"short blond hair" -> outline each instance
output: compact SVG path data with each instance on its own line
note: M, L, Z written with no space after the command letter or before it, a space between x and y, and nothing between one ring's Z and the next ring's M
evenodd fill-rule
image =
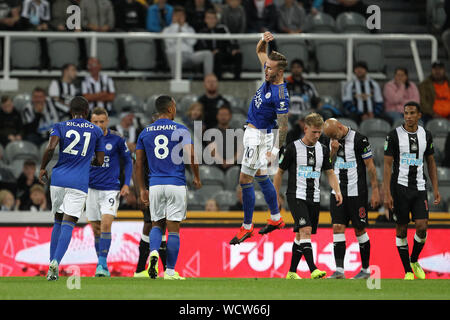
M321 128L324 124L324 121L321 115L317 113L312 113L306 116L304 121L306 125L319 128L320 126Z
M286 57L282 54L276 51L272 51L269 55L268 58L271 60L276 61L279 68L283 70L286 70L288 63Z

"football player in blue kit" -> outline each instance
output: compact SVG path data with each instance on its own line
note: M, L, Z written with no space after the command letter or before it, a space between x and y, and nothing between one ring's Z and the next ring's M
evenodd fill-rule
M287 61L283 54L273 51L267 56L267 44L275 38L270 32L265 32L262 39L257 43L256 52L258 57L265 70L265 80L254 96L249 107L247 124L243 139L244 152L239 180L242 190L244 217L244 222L236 236L229 243L233 245L241 243L252 236L254 228L252 221L255 202L255 193L253 180L257 181L260 186L271 213L271 217L268 221L268 224L259 231L260 234L265 234L275 230L283 228L285 224L281 217L278 204L276 191L268 175L269 173L274 174L276 170L269 172L268 170L271 165L276 164L276 158L286 139L288 128L288 119L289 97L284 77L284 71L287 67ZM278 127L278 138L273 135Z
M73 229L83 210L86 202L89 183L89 175L91 163L96 166L101 166L104 161L104 148L103 133L100 128L86 120L89 110L89 103L84 97L76 96L70 103L71 120L55 124L50 133L49 143L43 155L39 176L39 181L44 184L48 181L48 175L46 167L51 159L58 144L60 145L58 162L53 169L51 177L50 192L52 204L52 212L55 216L55 222L52 230L50 246L50 263L47 277L49 281L57 280L59 275L59 265L70 243Z
M92 226L95 238L95 246L98 258L98 262L95 274L96 277L109 277L110 273L107 266L107 257L111 243L111 229L112 223L117 214L120 196L126 196L129 192L129 188L132 172L132 161L130 152L127 146L126 141L118 132L108 129L109 120L107 111L101 107L97 107L92 111L91 122L102 129L104 136L105 151L104 162L102 166L91 166L90 171L89 187L86 205L86 213L88 220ZM120 164L121 158L123 162L124 176L124 183L121 189L119 177L121 171Z

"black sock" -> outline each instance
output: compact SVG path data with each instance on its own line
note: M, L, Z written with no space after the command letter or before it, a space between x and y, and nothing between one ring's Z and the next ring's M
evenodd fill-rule
M166 241L162 241L160 247L158 251L159 255L160 258L163 265L164 271L166 270L166 261L167 247L167 243Z
M364 234L358 237L357 236L360 248L360 253L362 265L363 270L364 269L368 269L369 267L370 253L370 240L366 232Z
M336 266L336 268L340 268L344 269L344 260L346 249L346 242L344 241L340 241L338 242L333 242L333 248Z
M139 256L137 265L136 270L136 274L145 270L146 263L150 252L149 245L149 243L144 241L141 238L139 246Z
M311 242L304 242L300 244L300 248L303 253L304 256L310 270L310 272L313 272L317 268L314 262L312 249Z
M292 272L296 272L297 270L298 265L301 259L303 253L299 245L294 242L292 248L292 252L291 263L289 271Z
M412 271L410 264L409 252L407 240L406 238L402 239L397 237L396 239L396 243L399 254L405 271L405 273L409 272L413 272Z
M419 238L416 233L416 235L414 237L414 243L410 261L413 263L417 262L418 260L419 255L421 252L425 244L426 237L423 239Z

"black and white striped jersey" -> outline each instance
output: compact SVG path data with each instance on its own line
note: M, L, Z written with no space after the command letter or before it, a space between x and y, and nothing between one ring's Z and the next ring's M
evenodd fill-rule
M334 170L339 182L342 195L351 197L363 195L367 194L366 166L364 160L371 158L372 154L371 146L367 137L353 130L349 127L347 134L343 138L339 140L339 146L334 163ZM336 192L332 191L333 195ZM331 147L331 140L330 142L330 149Z
M288 144L284 153L281 157L279 167L284 171L288 170L288 187L286 193L295 195L297 199L307 200L313 202L320 202L320 177L322 171L332 169L332 167L329 150L327 147L318 142L313 146L308 146L300 139Z
M434 154L433 143L431 133L419 125L417 131L413 133L406 130L402 125L390 132L386 139L384 148L386 156L391 156L394 158L393 165L393 173L390 181L412 189L422 191L426 190L426 179L424 173L424 161L427 156Z
M61 79L56 79L58 80L54 80L50 83L48 91L48 95L53 98L59 98L62 103L68 106L70 105L70 101L76 96L78 91L77 90L76 86L72 83L63 82Z
M82 94L93 94L102 92L115 93L115 87L112 78L105 74L100 74L98 80L95 80L92 76L88 75L84 80L81 87ZM108 112L112 111L112 102L95 101L90 103L90 109L97 107L101 107L105 108Z

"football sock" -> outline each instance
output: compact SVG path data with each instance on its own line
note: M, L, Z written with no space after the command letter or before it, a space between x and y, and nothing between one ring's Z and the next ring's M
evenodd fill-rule
M100 236L95 236L95 248L97 256L98 258L99 256L99 250Z
M277 221L281 219L279 208L278 206L277 195L276 191L272 182L269 178L267 174L263 176L256 176L255 179L258 183L260 186L266 202L267 203L271 213L271 218L273 221Z
M149 245L149 236L143 235L142 233L141 238L139 245L139 256L137 265L135 273L136 272L137 273L141 272L145 270L146 263L150 252Z
M167 245L167 270L174 270L178 256L180 245L180 240L179 235L180 234L176 233L169 232L168 236Z
M417 262L419 255L423 248L425 244L426 240L426 235L423 239L418 236L417 233L416 233L414 237L414 243L410 261L413 263Z
M410 264L409 252L407 238L402 238L396 237L396 244L405 272L405 273L409 272L413 272L412 271Z
M158 251L159 252L159 256L163 265L164 270L166 270L166 266L167 246L166 237L164 234L162 237L162 241L160 247Z
M244 217L244 224L248 226L252 224L253 212L255 204L255 192L253 183L248 183L250 184L241 184L242 192L243 205ZM249 228L245 227L247 228L245 229L251 229Z
M338 234L333 234L333 248L336 266L336 271L343 273L344 271L344 261L346 250L346 243L345 234L343 233L336 233Z
M158 250L160 247L162 240L162 230L157 226L153 226L150 232L150 237L149 235L150 243L150 247L149 245L150 251L150 253L154 251L158 251Z
M107 268L107 256L110 248L111 242L111 233L109 232L102 232L100 237L99 248L99 258L98 260L100 265L101 265L105 268Z
M300 241L295 239L293 243L292 250L292 254L290 267L289 271L292 272L296 272L297 270L298 265L301 259L303 253L300 247Z
M370 240L368 236L367 232L362 235L358 237L357 238L357 239L359 243L361 259L362 264L362 268L364 272L369 272L369 268L370 250Z
M71 240L72 234L75 224L74 222L68 221L62 221L61 226L60 236L59 237L57 246L55 251L54 258L58 263L58 265L61 261L67 250Z
M311 272L312 272L317 268L314 262L312 248L310 239L301 239L300 242L300 248Z
M55 252L57 247L58 241L60 235L61 229L61 225L62 221L61 220L57 220L55 219L51 235L50 248L50 260L51 262L54 258Z

